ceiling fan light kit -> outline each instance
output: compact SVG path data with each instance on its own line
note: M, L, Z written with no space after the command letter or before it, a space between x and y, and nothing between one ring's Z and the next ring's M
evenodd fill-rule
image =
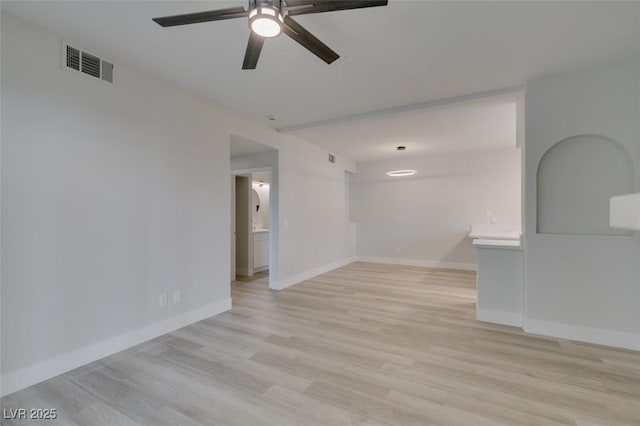
M248 18L250 33L243 63L242 69L255 69L265 40L269 38L273 38L284 32L288 36L325 62L330 64L339 58L338 54L322 42L291 17L292 16L371 7L384 6L388 5L388 0L249 0L249 6L247 11L242 7L237 7L172 16L153 18L153 21L163 27L169 27L238 18Z
M387 172L387 176L394 177L400 177L416 175L417 171L412 169L408 169L406 170L395 170Z
M283 17L279 10L270 3L265 3L256 7L249 12L249 26L252 31L258 35L265 38L272 38L278 36L282 31L282 25L284 21Z

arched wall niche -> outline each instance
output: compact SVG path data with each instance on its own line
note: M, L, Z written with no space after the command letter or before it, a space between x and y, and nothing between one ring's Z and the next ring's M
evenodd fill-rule
M609 228L609 200L612 196L634 192L634 175L633 162L625 147L615 140L604 136L587 134L573 136L560 141L547 150L539 162L537 173L537 234L589 235L631 235L628 231Z

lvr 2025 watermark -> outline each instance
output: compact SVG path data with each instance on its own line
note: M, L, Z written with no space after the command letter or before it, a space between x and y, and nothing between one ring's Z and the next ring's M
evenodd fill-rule
M20 408L4 408L2 411L2 419L19 420L51 420L56 419L58 414L56 409L48 409L34 408L30 409Z

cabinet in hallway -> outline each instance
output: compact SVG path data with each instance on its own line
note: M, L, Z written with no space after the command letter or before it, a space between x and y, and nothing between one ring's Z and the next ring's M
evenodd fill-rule
M260 271L268 269L269 265L269 230L263 230L261 231L254 231L254 248L253 252L254 256L254 271Z

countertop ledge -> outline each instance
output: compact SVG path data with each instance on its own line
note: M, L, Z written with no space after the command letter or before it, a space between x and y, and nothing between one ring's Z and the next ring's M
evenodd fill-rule
M479 247L493 248L500 249L514 249L518 250L522 248L520 240L506 240L486 239L482 239L478 238L473 240L473 245Z

